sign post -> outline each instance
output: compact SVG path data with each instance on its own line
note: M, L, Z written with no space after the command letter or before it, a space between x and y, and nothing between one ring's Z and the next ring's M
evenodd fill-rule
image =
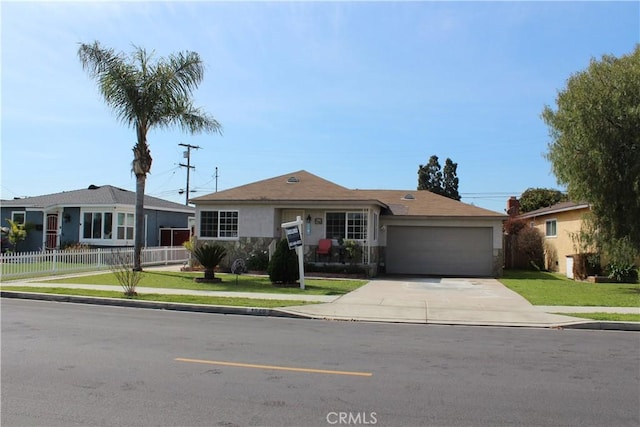
M303 246L301 228L300 228L303 224L302 218L298 215L296 221L281 223L281 227L285 230L285 234L289 245L289 249L295 249L297 251L299 268L299 275L300 289L305 290L304 275L304 265Z

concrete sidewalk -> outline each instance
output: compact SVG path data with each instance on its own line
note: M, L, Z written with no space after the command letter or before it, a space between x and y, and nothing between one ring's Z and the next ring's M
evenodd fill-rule
M431 324L534 327L551 328L580 327L594 329L640 330L640 322L599 322L555 313L604 312L627 313L640 313L640 308L535 306L494 279L475 279L394 277L373 280L359 289L342 296L228 292L138 287L140 293L172 294L288 300L314 302L319 303L264 310L253 309L237 310L243 313L250 311L262 315L287 315L294 317L339 320ZM120 286L41 283L43 278L30 280L5 282L3 286L39 286L122 291ZM122 300L110 299L109 304L116 305ZM215 307L208 306L206 312L216 312ZM194 311L204 311L202 306L194 306ZM188 310L188 305L182 304L180 310ZM133 306L134 302L127 300L126 305ZM219 311L229 312L227 307ZM166 308L169 303L165 303L161 308ZM141 302L137 306L148 306ZM7 297L10 292L2 291ZM39 299L47 298L40 294Z

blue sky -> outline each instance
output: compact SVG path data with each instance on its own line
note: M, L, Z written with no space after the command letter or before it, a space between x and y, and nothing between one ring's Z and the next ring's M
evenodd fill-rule
M182 143L203 147L192 151L191 189L193 198L215 191L215 167L219 169L218 191L303 169L351 189L416 189L417 169L434 154L457 162L462 201L502 213L509 195L519 195L529 187L560 188L544 155L549 140L547 127L539 116L545 105L554 105L556 95L571 74L586 68L591 58L630 53L640 40L640 2L339 2L2 2L1 7L1 166L1 199L33 196L108 184L135 191L135 179L130 170L135 133L117 120L100 98L95 84L82 69L77 54L78 43L98 41L119 51L132 52L132 44L154 50L159 57L186 49L198 52L206 65L205 79L195 94L195 101L223 124L224 134L189 135L177 130L151 131L148 137L154 162L145 193L184 204L186 181Z

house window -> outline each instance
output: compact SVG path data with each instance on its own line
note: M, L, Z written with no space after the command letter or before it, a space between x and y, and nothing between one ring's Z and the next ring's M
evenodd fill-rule
M85 239L93 239L110 240L112 239L113 217L113 212L84 212L83 217L83 232L82 237Z
M134 236L135 219L135 215L132 213L117 213L117 239L122 240L133 240Z
M238 211L202 211L200 218L200 237L221 238L238 238Z
M547 220L545 223L545 236L548 237L556 237L557 233L557 222L554 218L554 220Z
M26 213L23 211L16 211L11 213L11 219L14 223L19 224L25 224L26 218Z
M328 212L326 215L326 221L325 234L327 238L337 239L364 240L367 238L367 214L360 212Z

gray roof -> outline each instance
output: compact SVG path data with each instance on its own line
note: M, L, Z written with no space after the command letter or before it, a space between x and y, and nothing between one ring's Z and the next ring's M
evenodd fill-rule
M3 207L20 207L36 209L40 208L45 209L56 207L76 207L112 205L128 205L135 206L136 194L133 192L109 185L99 186L92 185L85 189L75 190L45 195L0 201ZM193 213L195 208L146 195L144 197L144 205L145 209L151 209L167 211L175 211Z

